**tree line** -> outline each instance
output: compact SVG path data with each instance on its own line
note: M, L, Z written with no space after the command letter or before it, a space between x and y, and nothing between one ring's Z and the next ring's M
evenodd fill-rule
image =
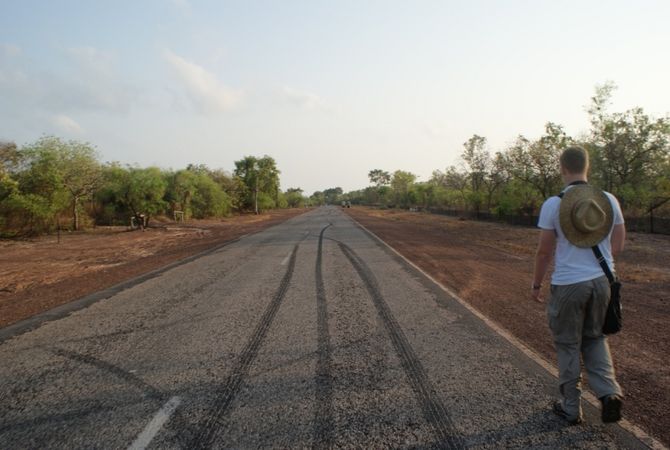
M633 217L652 215L670 217L670 117L654 118L645 113L642 108L635 108L622 112L609 112L610 101L615 86L610 83L597 87L588 107L590 126L588 133L578 137L569 136L561 125L550 122L546 123L544 133L536 140L520 135L506 148L492 153L484 136L474 135L464 143L459 165L453 165L444 170L435 170L429 181L417 182L417 175L399 169L392 173L379 169L371 170L368 175L371 185L364 189L346 193L341 197L354 203L387 207L461 209L477 213L486 212L502 216L519 215L533 216L538 213L542 202L562 189L562 182L559 170L559 156L568 145L580 145L588 150L591 158L590 182L616 195L619 199L626 215Z
M5 236L33 235L52 231L57 228L76 230L94 225L127 225L131 217L142 216L147 223L152 218L163 215L172 216L175 211L181 212L185 218L219 218L237 212L260 212L274 208L301 207L305 205L306 199L299 188L292 188L283 192L280 188L279 170L274 159L269 156L258 157L247 156L235 162L235 169L231 174L221 169L211 169L205 165L189 165L185 169L177 170L125 165L116 162L102 163L92 144L66 140L52 136L46 136L20 148L13 142L0 142L0 233Z

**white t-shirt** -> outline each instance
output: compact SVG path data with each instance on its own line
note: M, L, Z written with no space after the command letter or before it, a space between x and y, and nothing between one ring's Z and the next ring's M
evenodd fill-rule
M555 285L568 285L591 280L605 275L591 248L581 248L572 244L567 240L560 227L559 214L561 198L554 196L546 200L542 206L537 227L546 230L555 230L557 238L557 244L555 256L555 267L552 277L551 283ZM611 237L612 229L606 238L598 245L610 268L614 273L614 262L611 250ZM612 205L613 211L613 225L625 224L619 203L612 194L605 192ZM569 185L566 190L573 187Z

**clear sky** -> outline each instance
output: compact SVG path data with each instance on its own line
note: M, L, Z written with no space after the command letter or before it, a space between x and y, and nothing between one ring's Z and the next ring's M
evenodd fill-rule
M432 171L456 163L464 142L475 132L488 138L491 151L501 150L520 133L532 138L541 135L545 121L559 122L574 136L589 129L585 109L595 85L610 80L618 84L613 106L617 111L639 105L656 117L670 112L670 0L569 0L375 1L371 0L241 1L159 0L112 1L0 0L0 139L24 144L48 134L95 143L103 160L181 168L192 162L232 170L234 160L249 154L274 156L282 173L282 188L301 187L308 193L337 185L348 191L366 186L369 169L410 170L427 181Z

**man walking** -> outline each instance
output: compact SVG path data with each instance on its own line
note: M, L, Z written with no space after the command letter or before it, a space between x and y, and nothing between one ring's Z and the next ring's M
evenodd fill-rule
M583 422L581 403L581 374L580 353L583 359L590 386L602 403L602 421L606 423L621 420L622 392L616 380L609 348L606 337L602 332L604 320L610 297L610 284L591 247L597 245L610 269L614 271L614 257L623 250L625 235L624 219L616 197L586 184L589 165L588 153L581 147L569 147L560 156L561 174L566 187L560 196L550 197L542 206L538 226L541 230L530 297L537 302L543 302L540 293L543 280L555 251L555 267L551 279L551 296L547 306L547 315L557 351L561 400L553 405L553 411L573 425Z

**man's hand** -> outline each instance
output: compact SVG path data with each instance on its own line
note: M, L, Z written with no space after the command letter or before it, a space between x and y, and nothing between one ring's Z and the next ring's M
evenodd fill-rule
M537 288L531 287L531 299L538 303L543 303L544 301L542 297L541 296L541 292L540 288Z
M541 283L543 279L551 261L556 243L556 236L554 230L542 229L540 235L535 261L534 273L532 278L533 282L531 286L531 299L539 303L543 303L543 300L540 294L541 292Z

